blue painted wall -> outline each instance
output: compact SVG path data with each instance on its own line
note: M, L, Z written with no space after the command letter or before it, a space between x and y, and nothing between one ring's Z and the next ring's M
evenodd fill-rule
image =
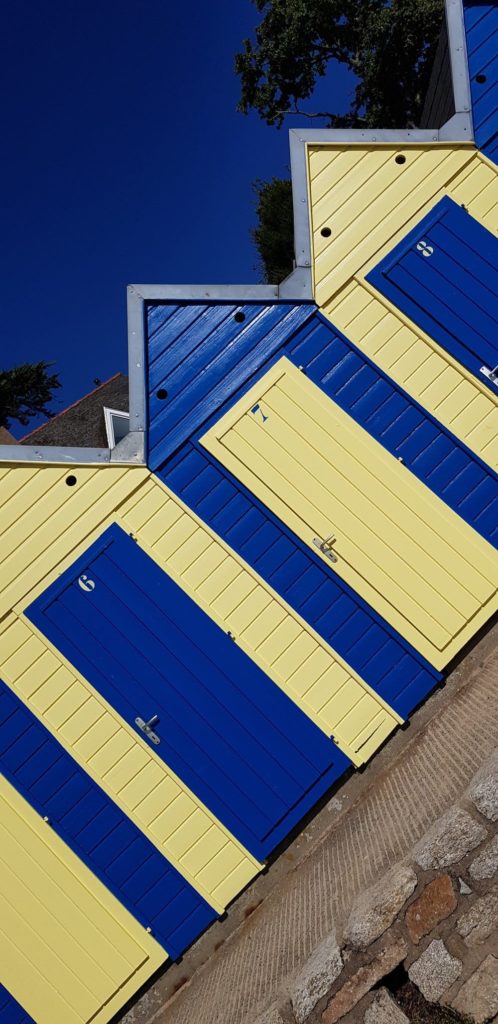
M492 370L498 365L498 239L451 199L445 196L433 209L378 265L366 278L383 294L494 393L498 393L498 383L482 373L482 366Z
M149 467L155 469L200 427L216 407L230 397L243 380L256 371L314 312L314 305L282 303L265 304L203 303L173 303L148 306Z
M464 13L470 80L475 141L478 148L498 164L498 4L492 0L464 0Z
M218 915L154 846L69 755L6 685L0 680L0 770L30 804L43 816L47 816L53 829L133 915L146 927L150 926L155 937L173 958L177 958Z
M350 765L349 760L337 747L176 583L119 527L113 526L25 612L48 638L137 731L136 718L160 717L154 729L161 741L156 747L142 732L138 733L257 859L265 859ZM77 583L83 572L95 582L94 590L86 594Z

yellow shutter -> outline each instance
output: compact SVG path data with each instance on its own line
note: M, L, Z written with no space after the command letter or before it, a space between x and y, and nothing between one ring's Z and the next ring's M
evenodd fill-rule
M285 357L201 439L202 443L306 542L318 552L333 573L337 573L439 669L447 663L497 608L498 553L291 364ZM330 537L327 548L319 548Z
M165 951L119 903L6 780L0 776L0 958L2 983L38 1024L103 1024L111 1018L167 958Z

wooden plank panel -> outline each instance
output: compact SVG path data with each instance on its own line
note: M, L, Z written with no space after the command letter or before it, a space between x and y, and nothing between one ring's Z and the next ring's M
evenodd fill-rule
M361 279L356 279L324 307L324 312L339 329L424 407L496 471L498 467L498 403L488 388L478 381L422 331L418 329L375 289ZM442 394L437 390L431 393L428 386L418 388L414 382L410 365L402 362L403 356L410 350L416 352L421 363L436 353L441 362L434 363L434 381L439 377L441 365L450 368L454 375L449 381L448 391ZM363 312L369 307L379 313L378 325L370 331Z
M245 878L245 886L261 867L188 789L148 747L93 688L71 668L30 623L11 614L0 624L0 671L4 679L99 785L122 807L172 863L217 911L223 910L216 897L217 887L225 883L211 864L209 832L213 829L219 832L221 843L233 846L235 864L243 866L239 874ZM16 656L29 649L29 657L23 658L23 672L35 679L37 694L51 681L40 674L40 656L47 648L58 659L66 673L64 693L45 713L39 709L44 705L38 698L38 706L19 692ZM72 714L79 715L83 702L80 698L84 692L86 699L85 712L95 717L95 724L86 731L82 738L70 745L64 734L71 721ZM179 842L176 823L166 810L181 795L191 829L188 842ZM143 782L142 799L132 812L121 794L137 777ZM207 886L200 886L196 878L201 871L209 881ZM188 859L192 867L187 870L183 861L195 845L195 854ZM112 771L122 760L128 771ZM125 755L131 751L138 751L131 760L125 761ZM153 764L157 770L145 774L146 766ZM64 713L53 711L62 700ZM235 897L239 890L231 891L230 900ZM75 700L70 694L74 688Z
M473 160L474 150L466 145L444 144L419 146L373 145L367 148L342 145L324 147L312 144L308 148L308 168L311 206L311 223L315 292L318 305L323 306L357 273L363 270L374 257L381 258L385 246L394 244L398 235L438 197L443 189ZM330 156L329 170L322 165L316 188L311 165L314 154L325 149ZM337 183L335 176L338 164L338 155L348 152L348 171ZM323 229L332 232L324 237Z
M171 531L181 530L184 537L184 562L187 567L181 571L171 556L167 529L160 542L150 546L146 541L147 534L145 520L135 534L137 541L200 606L224 629L231 632L239 646L329 735L333 735L341 749L357 764L362 764L378 747L374 741L366 744L357 742L354 722L349 722L347 728L341 727L340 720L313 707L306 694L312 654L305 659L301 658L302 646L293 647L293 642L304 635L313 651L318 645L328 666L341 665L347 679L348 688L359 697L366 694L373 717L381 712L391 732L401 720L333 650L244 562L239 558L176 497L161 482L155 481L156 493L151 504L155 516L159 515L158 494L163 502L165 523L171 523ZM125 503L117 519L128 532L131 524ZM198 555L194 562L188 555L191 549ZM199 538L209 538L211 543L208 548ZM277 660L287 653L287 657L279 664Z
M2 503L0 509L0 558L2 578L0 589L0 617L33 592L64 559L73 554L91 537L94 531L111 520L116 508L150 477L146 467L92 466L71 466L69 471L67 466L11 464L2 485ZM76 483L73 487L66 484L67 475L76 476Z
M69 1024L105 1024L167 958L163 949L121 905L3 777L0 781L1 880L0 887L0 943L3 978L13 996L39 1024L53 1024L56 1020Z
M202 443L310 546L336 531L338 536L333 548L339 558L330 570L338 573L435 665L441 669L497 608L497 553L417 479L408 476L401 465L284 357L202 439Z

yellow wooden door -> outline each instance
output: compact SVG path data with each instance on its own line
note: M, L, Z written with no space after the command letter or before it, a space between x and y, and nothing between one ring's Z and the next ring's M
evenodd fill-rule
M0 948L1 982L38 1024L105 1024L167 958L165 951L121 905L5 779L0 776Z
M307 543L315 549L333 572L340 575L439 669L443 667L497 608L498 554L465 523L289 362L285 357L202 438L202 443Z

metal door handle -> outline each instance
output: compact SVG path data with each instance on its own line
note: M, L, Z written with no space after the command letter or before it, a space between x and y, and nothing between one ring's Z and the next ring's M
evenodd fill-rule
M493 384L498 384L498 365L493 368L490 368L486 366L482 366L479 371L486 377L491 380Z
M138 716L135 720L135 723L138 727L155 745L159 745L160 739L158 735L154 731L152 727L158 724L160 720L158 715L153 715L147 722Z
M332 545L336 542L336 538L333 534L323 540L316 537L313 539L313 543L327 558L335 564L338 560L332 549Z

